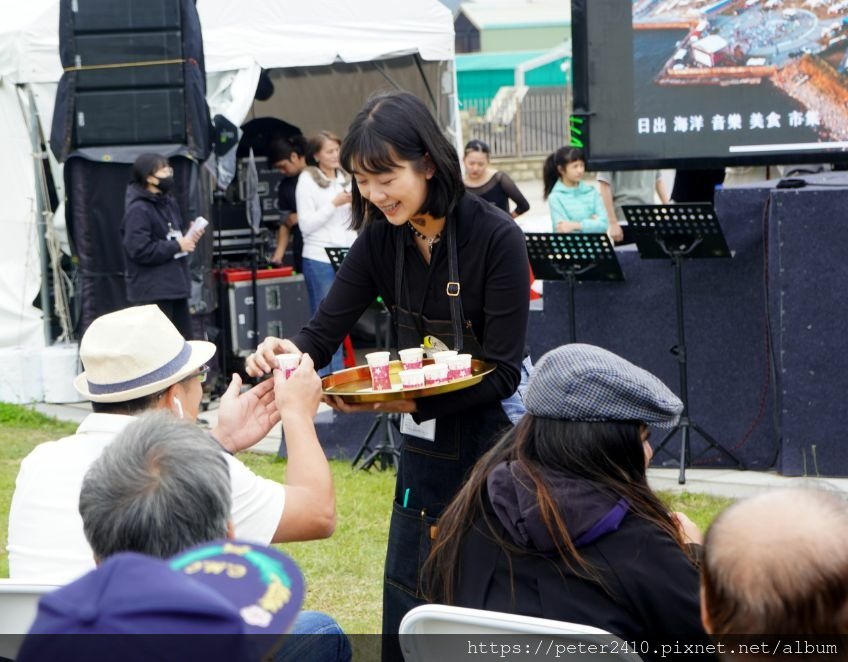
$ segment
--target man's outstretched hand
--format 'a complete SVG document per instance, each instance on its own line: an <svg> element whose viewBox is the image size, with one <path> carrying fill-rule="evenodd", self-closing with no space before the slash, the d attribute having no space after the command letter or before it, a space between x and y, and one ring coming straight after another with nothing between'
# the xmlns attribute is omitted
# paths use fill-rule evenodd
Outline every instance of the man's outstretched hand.
<svg viewBox="0 0 848 662"><path fill-rule="evenodd" d="M238 374L233 374L231 382L220 401L218 423L212 431L213 436L232 454L253 446L266 436L274 425L281 419L274 398L274 379L267 379L241 394L242 380Z"/></svg>

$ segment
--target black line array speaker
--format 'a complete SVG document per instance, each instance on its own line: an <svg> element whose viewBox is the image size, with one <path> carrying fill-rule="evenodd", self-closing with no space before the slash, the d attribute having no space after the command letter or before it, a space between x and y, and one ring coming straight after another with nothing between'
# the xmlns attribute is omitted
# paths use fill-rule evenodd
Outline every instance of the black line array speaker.
<svg viewBox="0 0 848 662"><path fill-rule="evenodd" d="M77 71L74 122L74 144L79 147L125 144L185 143L186 125L182 69L183 51L179 0L157 0L153 13L139 12L138 3L128 0L73 0L71 5L73 62Z"/></svg>
<svg viewBox="0 0 848 662"><path fill-rule="evenodd" d="M74 149L109 146L184 144L200 160L206 159L211 148L211 128L205 98L205 72L203 68L202 36L194 0L60 0L60 55L65 72L58 88L51 143L54 152L61 161Z"/></svg>
<svg viewBox="0 0 848 662"><path fill-rule="evenodd" d="M71 9L74 15L75 30L79 32L114 32L140 30L162 30L181 26L180 4L171 0L146 0L142 2L135 0L72 0Z"/></svg>
<svg viewBox="0 0 848 662"><path fill-rule="evenodd" d="M76 140L78 146L159 143L183 143L185 138L185 122L183 90L179 88L156 88L152 89L123 89L78 92L76 99Z"/></svg>
<svg viewBox="0 0 848 662"><path fill-rule="evenodd" d="M143 87L182 87L184 80L182 69L182 46L181 33L177 30L156 32L132 33L75 34L75 66L80 68L77 78L77 90L105 88L113 89ZM140 66L111 67L115 64L131 64ZM164 62L168 64L149 64L154 62Z"/></svg>

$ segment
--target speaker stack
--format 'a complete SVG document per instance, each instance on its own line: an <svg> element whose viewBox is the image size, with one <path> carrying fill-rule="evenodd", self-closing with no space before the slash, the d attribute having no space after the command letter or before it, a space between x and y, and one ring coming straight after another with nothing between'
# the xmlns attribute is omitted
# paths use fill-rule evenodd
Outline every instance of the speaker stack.
<svg viewBox="0 0 848 662"><path fill-rule="evenodd" d="M59 85L51 145L61 161L74 149L107 146L147 145L186 145L191 154L202 161L208 156L211 143L210 121L205 101L205 77L199 20L192 0L150 0L140 3L135 0L63 0L60 9L60 54L65 72Z"/></svg>
<svg viewBox="0 0 848 662"><path fill-rule="evenodd" d="M81 334L94 318L127 305L124 278L125 265L120 232L126 186L133 161L143 152L158 152L168 157L175 172L174 195L186 220L209 215L207 184L199 166L211 153L212 129L205 97L206 89L201 30L194 0L60 0L59 51L64 72L57 89L50 140L51 149L58 160L65 163L66 220L74 249L79 276L80 318L77 330ZM192 256L192 270L200 274L202 304L191 303L196 308L210 308L205 292L212 291L211 252L202 248Z"/></svg>
<svg viewBox="0 0 848 662"><path fill-rule="evenodd" d="M140 6L131 0L79 0L72 6L74 65L77 71L74 123L74 143L79 147L122 144L182 143L186 142L182 38L179 5L173 0L159 0L152 11L147 11L147 2Z"/></svg>

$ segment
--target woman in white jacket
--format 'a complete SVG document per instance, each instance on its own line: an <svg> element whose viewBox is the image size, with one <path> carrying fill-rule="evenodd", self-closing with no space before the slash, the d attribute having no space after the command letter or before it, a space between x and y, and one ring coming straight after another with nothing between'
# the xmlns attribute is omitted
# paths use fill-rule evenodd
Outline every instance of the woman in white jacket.
<svg viewBox="0 0 848 662"><path fill-rule="evenodd" d="M339 165L340 138L329 131L323 131L309 139L310 165L299 176L296 191L298 222L303 238L303 272L309 296L311 311L313 315L329 290L334 278L334 270L325 251L326 247L350 247L357 235L350 227L351 209L350 177ZM329 367L330 372L343 369L343 356L340 348L332 357Z"/></svg>

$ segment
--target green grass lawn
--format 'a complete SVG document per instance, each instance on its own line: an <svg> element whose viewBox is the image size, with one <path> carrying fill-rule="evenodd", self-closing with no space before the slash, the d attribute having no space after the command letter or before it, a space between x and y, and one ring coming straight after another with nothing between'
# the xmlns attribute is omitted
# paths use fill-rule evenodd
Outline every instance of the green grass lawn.
<svg viewBox="0 0 848 662"><path fill-rule="evenodd" d="M381 620L382 574L394 481L393 471L353 472L348 462L331 461L337 495L338 524L334 536L328 540L304 543L293 543L279 546L298 562L307 580L308 592L304 608L321 610L335 617L347 633L379 633ZM34 446L43 441L60 438L74 432L76 425L57 421L23 408L0 403L0 577L8 577L8 559L6 548L9 509L19 463ZM731 500L693 494L662 494L671 509L686 512L703 530ZM285 470L285 460L245 452L239 457L258 474L276 480L282 480Z"/></svg>

